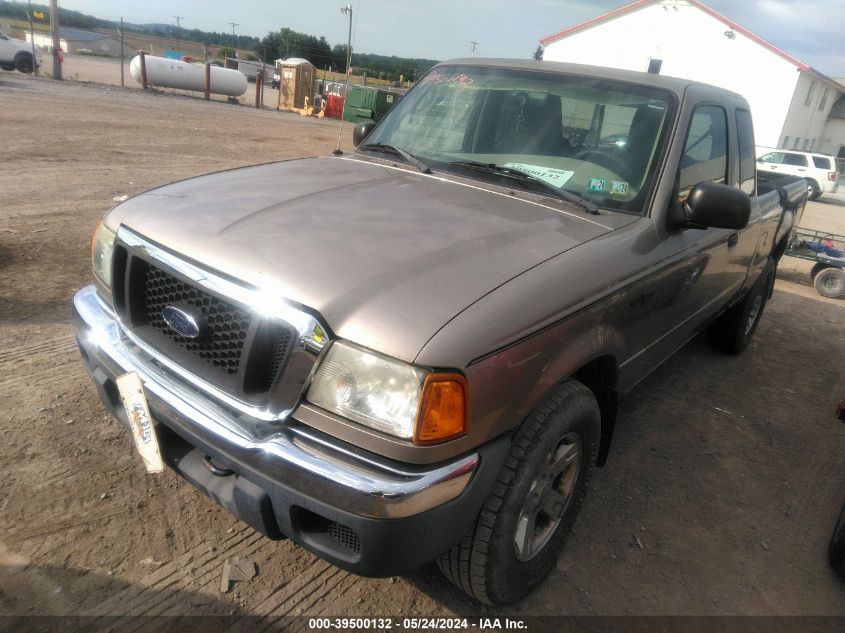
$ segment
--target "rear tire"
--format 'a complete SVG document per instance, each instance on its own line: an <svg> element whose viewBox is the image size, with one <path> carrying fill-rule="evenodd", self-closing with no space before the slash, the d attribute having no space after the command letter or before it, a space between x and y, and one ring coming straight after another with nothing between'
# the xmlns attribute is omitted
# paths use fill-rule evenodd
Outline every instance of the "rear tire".
<svg viewBox="0 0 845 633"><path fill-rule="evenodd" d="M808 198L810 200L814 200L818 199L821 195L822 191L817 181L811 179L807 179L808 184L810 191Z"/></svg>
<svg viewBox="0 0 845 633"><path fill-rule="evenodd" d="M837 298L845 295L845 270L832 267L826 267L817 272L813 280L814 286L817 292L824 297L833 298Z"/></svg>
<svg viewBox="0 0 845 633"><path fill-rule="evenodd" d="M31 55L27 54L19 54L15 59L15 67L19 72L27 74L32 73L34 69L33 65L33 61Z"/></svg>
<svg viewBox="0 0 845 633"><path fill-rule="evenodd" d="M471 532L460 543L438 559L438 566L447 578L463 591L477 600L490 604L505 604L521 599L542 582L555 566L568 532L578 513L597 457L601 432L601 419L597 402L592 392L580 382L570 380L558 387L546 402L533 411L516 433L508 456Z"/></svg>
<svg viewBox="0 0 845 633"><path fill-rule="evenodd" d="M724 353L735 355L741 353L748 345L752 339L758 325L768 299L774 278L775 270L775 263L770 259L766 267L745 298L714 321L708 329L708 338L711 345Z"/></svg>

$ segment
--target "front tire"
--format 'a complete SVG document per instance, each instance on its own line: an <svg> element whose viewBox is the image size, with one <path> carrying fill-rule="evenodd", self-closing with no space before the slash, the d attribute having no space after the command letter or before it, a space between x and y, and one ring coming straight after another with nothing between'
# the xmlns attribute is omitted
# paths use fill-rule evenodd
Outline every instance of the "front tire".
<svg viewBox="0 0 845 633"><path fill-rule="evenodd" d="M490 604L505 604L521 599L541 583L555 566L567 535L579 511L598 454L601 426L599 408L593 393L581 383L571 380L558 387L548 400L531 414L518 430L505 463L472 531L456 546L438 559L439 569L459 588L477 600Z"/></svg>
<svg viewBox="0 0 845 633"><path fill-rule="evenodd" d="M15 59L15 67L19 72L27 74L32 73L34 69L33 61L31 55L27 54L19 54Z"/></svg>

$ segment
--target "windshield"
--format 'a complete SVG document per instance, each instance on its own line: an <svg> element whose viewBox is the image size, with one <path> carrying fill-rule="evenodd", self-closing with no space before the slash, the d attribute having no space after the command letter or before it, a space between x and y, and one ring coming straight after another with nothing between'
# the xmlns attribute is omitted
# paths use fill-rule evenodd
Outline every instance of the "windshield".
<svg viewBox="0 0 845 633"><path fill-rule="evenodd" d="M436 169L502 184L502 177L515 169L554 187L585 197L602 207L642 213L644 194L650 184L669 117L671 97L664 91L614 81L532 71L470 66L436 67L404 98L366 139L366 144L386 144L401 149ZM478 163L510 169L478 169ZM519 186L519 181L506 184Z"/></svg>

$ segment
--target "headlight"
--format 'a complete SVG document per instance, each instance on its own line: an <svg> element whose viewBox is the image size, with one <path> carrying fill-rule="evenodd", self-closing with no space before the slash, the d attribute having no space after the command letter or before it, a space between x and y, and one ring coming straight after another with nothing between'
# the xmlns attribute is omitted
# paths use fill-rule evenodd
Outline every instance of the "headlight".
<svg viewBox="0 0 845 633"><path fill-rule="evenodd" d="M334 342L319 366L307 395L308 402L365 426L399 438L419 442L441 441L464 432L466 420L466 385L462 376L455 374L439 374L341 342Z"/></svg>
<svg viewBox="0 0 845 633"><path fill-rule="evenodd" d="M97 227L92 238L91 249L93 271L95 275L107 288L111 288L112 261L115 233L112 231L101 222Z"/></svg>

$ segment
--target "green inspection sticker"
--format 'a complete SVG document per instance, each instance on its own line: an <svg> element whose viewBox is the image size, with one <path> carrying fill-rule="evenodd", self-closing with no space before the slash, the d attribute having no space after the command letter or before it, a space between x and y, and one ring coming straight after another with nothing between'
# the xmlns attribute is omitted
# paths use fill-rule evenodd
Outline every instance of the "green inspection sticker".
<svg viewBox="0 0 845 633"><path fill-rule="evenodd" d="M612 181L611 186L611 193L614 194L624 195L628 193L629 186L628 182L622 181Z"/></svg>
<svg viewBox="0 0 845 633"><path fill-rule="evenodd" d="M593 178L589 180L587 187L587 191L590 192L602 193L607 191L607 180L598 178Z"/></svg>

